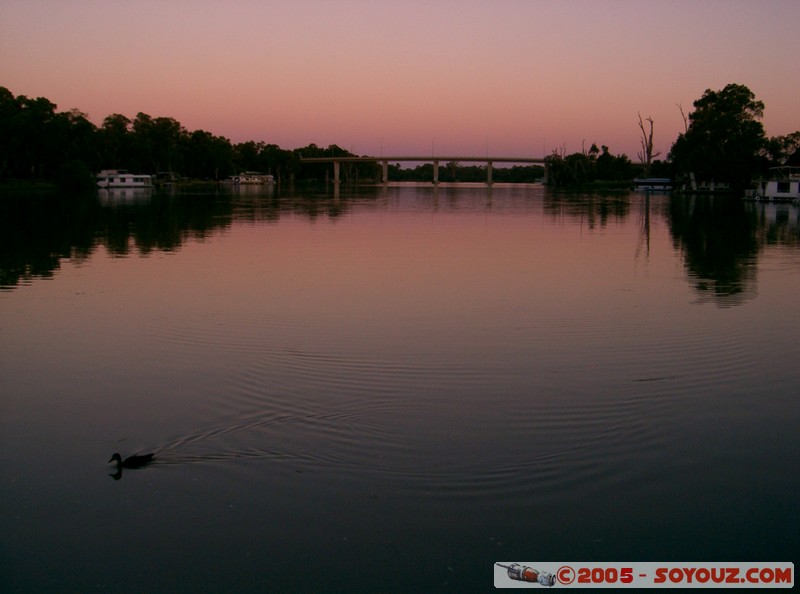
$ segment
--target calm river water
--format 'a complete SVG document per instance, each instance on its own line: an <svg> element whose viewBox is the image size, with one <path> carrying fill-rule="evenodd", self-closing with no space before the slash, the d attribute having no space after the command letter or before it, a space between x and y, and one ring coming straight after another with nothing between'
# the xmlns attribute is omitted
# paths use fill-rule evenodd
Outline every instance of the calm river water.
<svg viewBox="0 0 800 594"><path fill-rule="evenodd" d="M0 203L0 587L3 592L485 592L493 589L494 561L795 561L799 558L798 503L800 496L800 215L797 207L749 204L727 197L555 194L537 186L403 187L329 191L187 191L139 195L128 191L73 200L55 195L4 194ZM113 454L156 453L153 464L114 477Z"/></svg>

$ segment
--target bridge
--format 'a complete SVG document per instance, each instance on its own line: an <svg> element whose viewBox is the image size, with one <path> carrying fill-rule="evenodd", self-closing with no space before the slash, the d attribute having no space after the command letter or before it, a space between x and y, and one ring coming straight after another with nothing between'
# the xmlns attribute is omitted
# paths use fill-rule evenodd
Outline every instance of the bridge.
<svg viewBox="0 0 800 594"><path fill-rule="evenodd" d="M478 162L487 163L487 185L492 185L492 169L494 163L510 163L545 164L544 158L512 157L494 157L486 156L482 157L466 156L383 156L378 157L370 156L347 156L335 157L318 157L300 158L301 162L310 163L333 163L334 175L334 184L340 184L340 163L378 162L382 165L382 184L388 184L388 163L393 162L433 162L433 184L439 184L439 162Z"/></svg>

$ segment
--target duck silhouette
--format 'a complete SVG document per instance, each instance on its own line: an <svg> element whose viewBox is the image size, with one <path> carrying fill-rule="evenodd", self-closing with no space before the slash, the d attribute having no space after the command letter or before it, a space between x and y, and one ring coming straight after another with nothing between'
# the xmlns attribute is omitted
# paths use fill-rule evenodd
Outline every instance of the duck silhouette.
<svg viewBox="0 0 800 594"><path fill-rule="evenodd" d="M116 472L109 475L116 480L118 480L122 477L122 468L131 469L138 469L150 464L154 458L154 453L139 455L134 455L123 459L119 453L114 453L108 463L116 462Z"/></svg>

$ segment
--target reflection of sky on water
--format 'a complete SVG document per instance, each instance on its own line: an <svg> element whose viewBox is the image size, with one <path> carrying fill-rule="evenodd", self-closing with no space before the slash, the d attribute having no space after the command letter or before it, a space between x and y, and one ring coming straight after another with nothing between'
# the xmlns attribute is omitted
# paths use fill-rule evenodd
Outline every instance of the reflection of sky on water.
<svg viewBox="0 0 800 594"><path fill-rule="evenodd" d="M327 578L313 588L344 591L362 579L378 589L385 559L405 559L416 569L400 577L400 591L426 591L441 562L454 566L454 582L466 587L488 573L495 558L780 558L796 538L788 522L797 486L786 472L786 460L796 460L797 314L792 302L800 289L800 257L790 241L767 242L774 235L749 206L723 216L710 205L675 204L669 197L545 195L541 189L390 189L365 195L257 200L156 196L147 206L119 205L90 220L117 224L113 243L99 234L79 259L62 258L49 279L33 277L0 294L1 450L16 453L0 461L1 494L10 512L0 522L11 546L1 569L19 583L44 587L48 576L81 591L87 574L99 584L118 555L155 566L146 578L124 568L116 574L138 591L169 583L177 590L218 589L238 579L269 589L291 591L297 557L319 558ZM158 463L110 481L105 461L114 453L157 452ZM741 299L697 286L700 271L716 283L731 278L747 287ZM559 518L544 544L519 518ZM732 228L746 232L726 252L718 247Z"/></svg>

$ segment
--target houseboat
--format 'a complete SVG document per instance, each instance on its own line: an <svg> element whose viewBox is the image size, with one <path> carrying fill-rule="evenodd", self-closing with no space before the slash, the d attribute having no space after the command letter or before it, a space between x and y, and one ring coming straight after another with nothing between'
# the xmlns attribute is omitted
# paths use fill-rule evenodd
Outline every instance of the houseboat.
<svg viewBox="0 0 800 594"><path fill-rule="evenodd" d="M672 191L672 180L668 178L636 178L634 181L634 188L636 191L653 192L657 192Z"/></svg>
<svg viewBox="0 0 800 594"><path fill-rule="evenodd" d="M269 174L264 174L259 172L245 171L236 176L232 176L223 182L238 185L257 185L274 184L274 176Z"/></svg>
<svg viewBox="0 0 800 594"><path fill-rule="evenodd" d="M686 193L709 194L728 194L732 191L729 183L712 179L709 180L705 179L698 180L693 172L689 172L688 179L684 178L678 186L678 190Z"/></svg>
<svg viewBox="0 0 800 594"><path fill-rule="evenodd" d="M97 176L97 185L101 188L153 188L152 176L143 174L136 174L130 173L124 170L102 170Z"/></svg>
<svg viewBox="0 0 800 594"><path fill-rule="evenodd" d="M790 202L800 201L800 167L793 167L786 166L771 168L772 175L770 180L760 180L756 182L754 188L746 192L746 197L752 200L760 200Z"/></svg>

